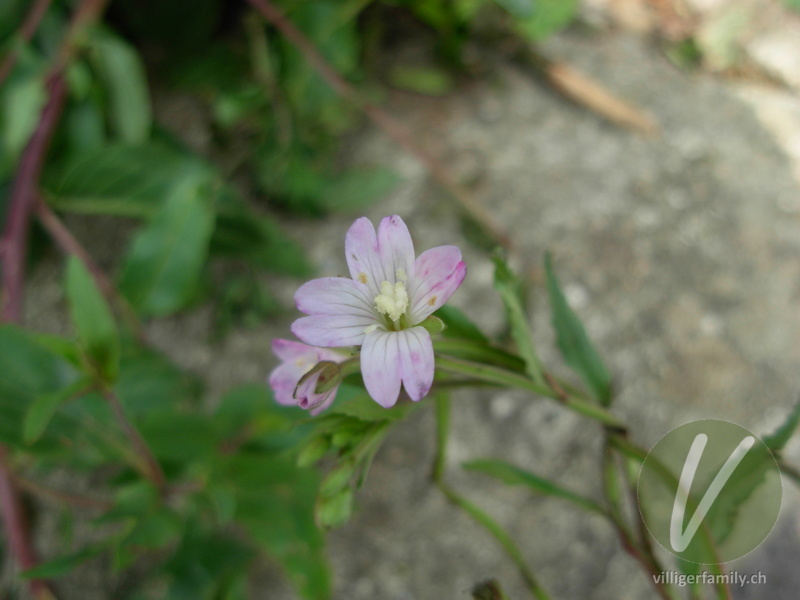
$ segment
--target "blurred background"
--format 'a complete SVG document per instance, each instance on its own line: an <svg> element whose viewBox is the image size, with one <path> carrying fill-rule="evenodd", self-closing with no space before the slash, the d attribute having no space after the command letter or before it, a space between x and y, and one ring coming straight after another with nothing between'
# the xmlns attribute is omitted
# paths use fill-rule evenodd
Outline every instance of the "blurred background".
<svg viewBox="0 0 800 600"><path fill-rule="evenodd" d="M345 275L344 234L355 217L400 214L411 230L418 252L445 243L462 247L469 275L451 301L491 336L505 336L502 304L492 288L493 268L487 251L504 244L527 286L534 331L541 348L554 347L542 289L541 258L551 250L571 306L580 314L616 380L615 412L630 423L633 437L646 448L679 423L701 418L727 418L763 435L781 423L796 399L800 346L800 3L795 0L320 0L0 0L0 203L5 327L0 338L0 437L35 552L56 598L467 599L478 582L496 577L511 598L529 598L516 570L484 531L452 507L428 481L435 447L432 410L418 410L391 430L344 526L324 536L313 525L318 474L286 457L314 428L292 411L275 408L264 382L275 364L270 341L290 336L294 290L312 276ZM655 598L651 585L603 520L459 469L462 462L485 455L506 458L599 500L601 476L595 464L603 436L577 416L521 393L471 390L455 394L449 477L512 532L543 585L557 598ZM76 305L91 306L91 284L65 284L65 253L81 257L117 317L119 369L110 384L165 471L166 488L139 476L104 430L120 432L97 392L62 394L85 365L75 357ZM786 480L781 518L764 545L728 568L765 574L767 583L732 590L732 598L795 598L800 579L798 491ZM3 544L2 598L48 598L19 575L12 546ZM793 439L783 453L789 462L800 463L800 443ZM22 289L8 273L14 260L25 267Z"/></svg>

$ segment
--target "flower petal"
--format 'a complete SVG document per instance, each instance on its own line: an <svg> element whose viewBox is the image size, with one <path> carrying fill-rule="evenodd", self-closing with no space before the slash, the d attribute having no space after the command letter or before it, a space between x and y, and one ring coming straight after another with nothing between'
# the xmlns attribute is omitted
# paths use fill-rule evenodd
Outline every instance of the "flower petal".
<svg viewBox="0 0 800 600"><path fill-rule="evenodd" d="M373 399L385 408L389 408L395 404L399 396L401 383L399 358L398 353L398 332L373 331L365 336L361 351L361 365L362 375L367 391Z"/></svg>
<svg viewBox="0 0 800 600"><path fill-rule="evenodd" d="M379 253L384 272L385 280L393 284L397 282L397 273L402 270L408 279L413 279L414 275L415 254L412 240L407 227L399 216L394 215L382 219L379 225L377 236Z"/></svg>
<svg viewBox="0 0 800 600"><path fill-rule="evenodd" d="M348 315L315 315L302 317L294 321L291 327L292 332L301 340L312 345L324 347L341 347L361 344L364 338L365 329L375 323L375 319L360 316Z"/></svg>
<svg viewBox="0 0 800 600"><path fill-rule="evenodd" d="M275 355L283 361L294 361L298 359L305 359L309 357L315 357L317 348L296 341L283 339L275 339L272 343L272 349Z"/></svg>
<svg viewBox="0 0 800 600"><path fill-rule="evenodd" d="M380 293L380 286L385 277L378 249L378 241L374 227L370 220L365 217L361 217L355 221L346 234L345 244L346 258L351 277L356 281L367 285L373 297Z"/></svg>
<svg viewBox="0 0 800 600"><path fill-rule="evenodd" d="M296 387L298 382L307 369L300 368L294 362L290 361L279 366L273 370L269 377L269 384L273 391L275 400L279 403L285 405L293 405L297 403L293 396Z"/></svg>
<svg viewBox="0 0 800 600"><path fill-rule="evenodd" d="M351 315L372 318L375 323L379 323L372 309L372 303L367 286L354 280L341 277L330 277L311 280L300 287L295 294L295 302L298 309L304 313L311 315Z"/></svg>
<svg viewBox="0 0 800 600"><path fill-rule="evenodd" d="M434 376L434 356L431 338L429 332L421 327L415 327L396 334L398 341L400 364L400 373L405 390L413 401L420 401L430 390Z"/></svg>
<svg viewBox="0 0 800 600"><path fill-rule="evenodd" d="M419 323L441 306L449 299L462 282L466 273L466 266L463 261L460 249L454 246L440 246L425 251L416 259L414 284L411 293L411 315L413 323Z"/></svg>

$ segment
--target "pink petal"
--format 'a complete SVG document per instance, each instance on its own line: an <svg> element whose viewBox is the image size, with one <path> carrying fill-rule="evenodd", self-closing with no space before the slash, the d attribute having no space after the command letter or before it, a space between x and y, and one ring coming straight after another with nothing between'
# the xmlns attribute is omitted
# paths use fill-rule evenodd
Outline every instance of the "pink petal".
<svg viewBox="0 0 800 600"><path fill-rule="evenodd" d="M396 284L398 271L402 269L410 280L414 275L415 254L412 240L406 225L398 215L382 218L379 225L377 235L380 258L386 280Z"/></svg>
<svg viewBox="0 0 800 600"><path fill-rule="evenodd" d="M367 391L374 400L387 409L394 405L398 398L401 384L400 369L400 363L398 353L398 336L396 332L374 331L365 336L361 351L361 363L362 375Z"/></svg>
<svg viewBox="0 0 800 600"><path fill-rule="evenodd" d="M373 224L364 216L355 221L346 234L345 244L346 258L351 277L356 281L367 285L373 297L379 293L381 283L386 279L378 250L378 241Z"/></svg>
<svg viewBox="0 0 800 600"><path fill-rule="evenodd" d="M347 315L314 315L312 316L302 317L294 321L291 327L292 332L301 340L312 345L324 347L341 347L361 344L364 338L365 329L376 322L374 317L369 318L361 316Z"/></svg>
<svg viewBox="0 0 800 600"><path fill-rule="evenodd" d="M398 339L400 366L400 373L405 390L413 401L418 401L428 394L432 384L434 375L434 355L430 335L428 331L421 327L416 327L394 334Z"/></svg>
<svg viewBox="0 0 800 600"><path fill-rule="evenodd" d="M315 355L317 349L297 341L282 339L275 339L272 343L272 349L275 355L283 361L293 361L297 359Z"/></svg>
<svg viewBox="0 0 800 600"><path fill-rule="evenodd" d="M269 378L269 384L273 391L275 400L280 404L289 405L295 405L296 401L293 396L295 388L298 382L307 369L298 367L294 362L286 362L273 370Z"/></svg>
<svg viewBox="0 0 800 600"><path fill-rule="evenodd" d="M303 312L310 315L351 315L372 318L376 324L378 321L372 309L372 303L367 286L354 280L340 277L330 277L311 280L300 287L295 294L296 307Z"/></svg>
<svg viewBox="0 0 800 600"><path fill-rule="evenodd" d="M466 273L466 266L463 261L460 249L454 246L440 246L425 251L417 258L415 268L415 277L411 297L411 315L413 323L419 323L441 306L449 299L462 282Z"/></svg>

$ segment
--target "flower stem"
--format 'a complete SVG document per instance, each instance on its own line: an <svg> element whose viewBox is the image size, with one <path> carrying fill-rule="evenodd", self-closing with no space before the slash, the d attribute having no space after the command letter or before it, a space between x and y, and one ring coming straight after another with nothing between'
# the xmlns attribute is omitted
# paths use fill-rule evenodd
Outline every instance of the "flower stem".
<svg viewBox="0 0 800 600"><path fill-rule="evenodd" d="M432 474L433 481L449 501L460 508L491 534L515 564L532 595L539 600L550 600L550 596L539 583L516 544L504 529L484 511L451 488L444 480L444 475L446 460L446 447L449 434L450 404L448 395L441 394L436 396L437 438L437 447Z"/></svg>
<svg viewBox="0 0 800 600"><path fill-rule="evenodd" d="M119 424L131 442L138 456L142 462L141 468L143 473L157 488L163 494L166 488L166 478L160 465L144 439L125 413L125 409L116 393L108 388L103 388L99 391L108 402Z"/></svg>
<svg viewBox="0 0 800 600"><path fill-rule="evenodd" d="M538 395L557 400L567 408L591 418L611 428L623 431L627 428L623 423L602 407L577 396L557 393L549 386L538 384L525 375L489 365L467 361L447 356L438 355L436 359L436 367L443 371L462 375L487 382L528 391Z"/></svg>

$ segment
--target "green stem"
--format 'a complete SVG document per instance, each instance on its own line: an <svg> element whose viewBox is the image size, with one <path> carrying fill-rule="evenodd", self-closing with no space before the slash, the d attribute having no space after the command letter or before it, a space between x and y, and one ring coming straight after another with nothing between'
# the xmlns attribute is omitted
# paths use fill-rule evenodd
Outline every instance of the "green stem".
<svg viewBox="0 0 800 600"><path fill-rule="evenodd" d="M525 362L518 357L502 350L482 343L470 340L456 339L439 339L433 342L434 351L438 353L506 368L519 373L525 373Z"/></svg>
<svg viewBox="0 0 800 600"><path fill-rule="evenodd" d="M445 395L438 395L435 400L436 404L437 430L437 448L432 475L434 482L449 501L460 508L491 534L510 558L514 562L532 595L539 600L550 600L550 597L537 580L518 547L504 529L484 511L449 487L443 479L446 461L446 448L449 435L450 407L449 397Z"/></svg>
<svg viewBox="0 0 800 600"><path fill-rule="evenodd" d="M578 413L591 418L611 428L622 430L626 429L625 425L605 409L595 404L573 395L567 395L561 396L549 387L535 382L525 375L489 365L467 361L447 356L438 355L436 359L437 368L446 372L462 375L487 382L513 388L526 390L538 395L557 400L563 405Z"/></svg>

